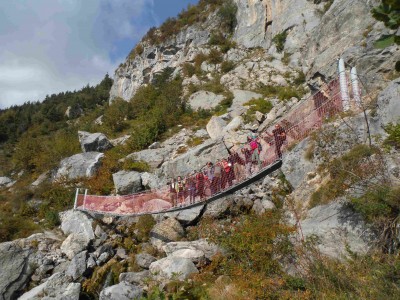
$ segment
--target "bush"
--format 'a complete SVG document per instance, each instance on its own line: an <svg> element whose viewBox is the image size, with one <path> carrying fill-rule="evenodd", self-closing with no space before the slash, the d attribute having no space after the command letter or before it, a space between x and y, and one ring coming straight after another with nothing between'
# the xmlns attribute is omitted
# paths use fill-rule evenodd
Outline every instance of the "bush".
<svg viewBox="0 0 400 300"><path fill-rule="evenodd" d="M284 49L284 45L286 41L286 40L288 34L286 30L278 34L273 37L272 41L275 45L278 53L281 53Z"/></svg>
<svg viewBox="0 0 400 300"><path fill-rule="evenodd" d="M389 136L385 139L384 144L387 145L391 146L398 150L400 149L400 123L396 124L389 123L384 129L385 131Z"/></svg>
<svg viewBox="0 0 400 300"><path fill-rule="evenodd" d="M234 33L233 32L237 24L236 14L237 12L237 7L235 3L231 0L227 0L222 7L218 10L218 15L221 19L221 23L222 27L230 33Z"/></svg>
<svg viewBox="0 0 400 300"><path fill-rule="evenodd" d="M301 86L297 87L288 86L284 87L282 86L278 86L266 85L262 83L260 83L256 91L260 93L265 97L277 97L280 101L288 100L293 97L295 97L299 99L306 93L306 90L302 87Z"/></svg>
<svg viewBox="0 0 400 300"><path fill-rule="evenodd" d="M272 108L272 106L271 102L263 99L264 98L261 98L257 99L253 99L243 104L245 106L249 106L249 108L244 116L244 119L246 123L248 123L254 121L254 114L258 111L264 114L268 113Z"/></svg>
<svg viewBox="0 0 400 300"><path fill-rule="evenodd" d="M235 63L233 61L229 61L229 60L227 61L223 61L221 64L221 72L223 73L227 73L234 69L235 67Z"/></svg>
<svg viewBox="0 0 400 300"><path fill-rule="evenodd" d="M223 57L222 53L218 50L214 48L212 49L211 49L210 53L209 53L207 61L212 64L217 64L222 63L223 59Z"/></svg>

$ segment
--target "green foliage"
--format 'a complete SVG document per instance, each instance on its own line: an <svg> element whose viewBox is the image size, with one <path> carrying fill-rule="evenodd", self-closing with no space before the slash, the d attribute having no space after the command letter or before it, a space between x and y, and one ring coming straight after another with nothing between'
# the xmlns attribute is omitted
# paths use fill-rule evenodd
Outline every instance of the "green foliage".
<svg viewBox="0 0 400 300"><path fill-rule="evenodd" d="M288 86L284 87L282 86L278 86L266 85L262 83L261 82L256 90L256 91L261 94L265 97L277 97L280 101L288 100L293 97L295 97L299 99L306 93L306 90L301 86L294 87L292 86Z"/></svg>
<svg viewBox="0 0 400 300"><path fill-rule="evenodd" d="M223 53L227 53L230 49L235 47L236 45L236 43L229 38L220 31L213 31L210 36L209 43L209 45L219 46L221 50Z"/></svg>
<svg viewBox="0 0 400 300"><path fill-rule="evenodd" d="M126 170L130 170L140 172L149 172L151 169L147 162L143 161L133 161L129 159L126 159L123 164L123 169Z"/></svg>
<svg viewBox="0 0 400 300"><path fill-rule="evenodd" d="M223 61L221 64L221 72L223 73L227 73L234 69L236 64L232 61L228 60L227 61Z"/></svg>
<svg viewBox="0 0 400 300"><path fill-rule="evenodd" d="M237 12L237 7L235 3L231 0L226 0L228 1L224 1L224 3L218 12L218 15L221 19L222 27L230 33L234 33L233 32L237 24L236 14Z"/></svg>
<svg viewBox="0 0 400 300"><path fill-rule="evenodd" d="M4 242L28 236L28 235L32 234L41 228L31 220L23 216L17 215L13 215L8 211L4 211L0 210L0 242Z"/></svg>
<svg viewBox="0 0 400 300"><path fill-rule="evenodd" d="M136 236L139 242L145 242L149 240L150 236L150 232L156 223L154 219L151 215L142 215L144 216L140 216L138 221L136 224L137 236Z"/></svg>
<svg viewBox="0 0 400 300"><path fill-rule="evenodd" d="M309 206L313 207L321 204L325 204L338 197L344 195L346 191L356 183L374 176L379 170L379 165L377 165L372 161L369 160L373 154L377 154L379 149L362 144L356 146L347 153L342 156L331 161L326 167L331 179L325 184L320 187L317 191L312 194Z"/></svg>
<svg viewBox="0 0 400 300"><path fill-rule="evenodd" d="M384 22L385 26L392 30L396 30L400 28L400 2L397 0L382 0L380 5L374 7L371 11L372 15L376 20ZM391 35L382 36L378 41L375 46L381 48L389 46L395 43L395 44L400 45L400 37L395 32ZM396 71L400 72L400 61L397 61L395 67Z"/></svg>
<svg viewBox="0 0 400 300"><path fill-rule="evenodd" d="M210 52L207 59L209 63L213 64L217 64L222 63L223 59L223 55L218 49L212 48Z"/></svg>
<svg viewBox="0 0 400 300"><path fill-rule="evenodd" d="M244 116L244 120L248 123L249 122L254 121L254 114L258 111L264 114L268 113L272 108L273 107L270 101L265 100L262 98L258 98L260 99L252 99L249 101L243 104L245 106L249 106L249 108Z"/></svg>
<svg viewBox="0 0 400 300"><path fill-rule="evenodd" d="M272 41L275 45L278 53L281 53L284 49L284 45L286 41L287 35L288 35L287 30L284 31L278 34L273 37Z"/></svg>
<svg viewBox="0 0 400 300"><path fill-rule="evenodd" d="M118 98L113 100L113 101L105 111L103 119L104 125L112 132L120 132L124 129L128 127L126 120L129 113L130 106L129 106L128 102L120 98Z"/></svg>
<svg viewBox="0 0 400 300"><path fill-rule="evenodd" d="M391 123L389 123L384 129L385 131L388 135L389 136L385 139L384 144L391 146L398 150L399 148L400 150L400 123L395 124Z"/></svg>

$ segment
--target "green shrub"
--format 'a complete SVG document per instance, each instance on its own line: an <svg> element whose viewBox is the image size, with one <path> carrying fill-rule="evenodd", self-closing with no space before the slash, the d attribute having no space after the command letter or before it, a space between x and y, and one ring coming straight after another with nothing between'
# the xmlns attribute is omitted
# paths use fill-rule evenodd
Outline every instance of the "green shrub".
<svg viewBox="0 0 400 300"><path fill-rule="evenodd" d="M192 77L195 73L196 75L196 68L193 64L189 63L184 63L182 66L182 72L185 77Z"/></svg>
<svg viewBox="0 0 400 300"><path fill-rule="evenodd" d="M291 99L289 98L295 97L299 99L306 93L306 90L301 86L296 87L290 86L282 87L284 86L278 86L266 85L262 83L260 83L256 91L260 93L265 97L275 97L282 101L287 100Z"/></svg>
<svg viewBox="0 0 400 300"><path fill-rule="evenodd" d="M244 116L244 119L246 123L247 123L251 122L255 120L255 116L254 114L258 111L264 114L268 113L272 108L272 106L271 102L263 99L264 98L261 98L257 99L253 99L243 104L245 106L249 106L249 108Z"/></svg>
<svg viewBox="0 0 400 300"><path fill-rule="evenodd" d="M347 190L355 184L364 180L367 180L374 177L379 171L381 166L371 159L371 155L378 153L379 149L362 144L356 146L347 153L340 157L333 160L326 166L331 179L325 184L320 187L317 191L312 194L310 204L310 208L321 204L325 204L338 197L344 195Z"/></svg>
<svg viewBox="0 0 400 300"><path fill-rule="evenodd" d="M210 53L209 53L207 61L212 64L217 64L222 63L223 59L223 56L221 52L217 49L213 48L214 49L211 49Z"/></svg>
<svg viewBox="0 0 400 300"><path fill-rule="evenodd" d="M237 24L236 14L237 12L237 7L235 3L231 0L227 0L226 2L225 0L223 6L219 9L218 14L218 15L221 19L222 27L228 31L229 33L233 33L234 30Z"/></svg>
<svg viewBox="0 0 400 300"><path fill-rule="evenodd" d="M396 149L400 149L400 123L395 124L389 123L384 129L385 131L389 136L385 139L384 144L394 147Z"/></svg>
<svg viewBox="0 0 400 300"><path fill-rule="evenodd" d="M123 169L126 170L131 170L139 172L149 172L151 169L148 163L144 161L133 161L129 159L126 159L123 164Z"/></svg>
<svg viewBox="0 0 400 300"><path fill-rule="evenodd" d="M151 215L142 215L144 216L140 216L136 225L137 233L137 238L139 242L145 242L149 240L150 236L149 237L150 232L156 223L154 219Z"/></svg>
<svg viewBox="0 0 400 300"><path fill-rule="evenodd" d="M235 63L233 61L229 61L229 60L227 61L223 61L221 64L221 72L223 73L227 73L234 69L235 67Z"/></svg>
<svg viewBox="0 0 400 300"><path fill-rule="evenodd" d="M281 53L284 49L284 45L286 41L287 35L288 35L287 30L285 30L278 34L273 37L272 41L275 45L278 53Z"/></svg>

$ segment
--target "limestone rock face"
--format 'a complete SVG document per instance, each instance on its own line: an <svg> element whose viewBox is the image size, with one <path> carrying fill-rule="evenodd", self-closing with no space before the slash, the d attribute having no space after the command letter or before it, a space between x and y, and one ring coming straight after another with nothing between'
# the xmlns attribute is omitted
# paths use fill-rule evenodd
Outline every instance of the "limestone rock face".
<svg viewBox="0 0 400 300"><path fill-rule="evenodd" d="M318 247L323 254L333 257L338 258L348 255L346 247L349 247L352 252L361 253L366 253L373 245L372 241L376 238L366 225L360 216L353 211L344 204L339 202L335 202L327 205L318 206L308 211L307 218L300 222L301 230L305 237L316 235L319 239Z"/></svg>
<svg viewBox="0 0 400 300"><path fill-rule="evenodd" d="M0 264L1 268L0 275L0 299L10 299L14 298L17 291L21 290L26 283L29 279L29 277L34 271L29 267L28 260L30 254L30 250L24 250L19 247L13 242L0 243Z"/></svg>
<svg viewBox="0 0 400 300"><path fill-rule="evenodd" d="M191 274L199 272L192 261L190 259L177 257L166 257L151 264L149 269L152 274L156 278L160 280L168 280L172 279L179 280L184 280L188 278Z"/></svg>
<svg viewBox="0 0 400 300"><path fill-rule="evenodd" d="M79 141L81 145L81 148L83 152L102 152L107 150L113 147L113 145L103 133L91 133L83 131L78 131Z"/></svg>
<svg viewBox="0 0 400 300"><path fill-rule="evenodd" d="M118 172L113 174L113 179L117 194L131 194L139 191L142 190L142 182L140 173L135 171L120 171Z"/></svg>
<svg viewBox="0 0 400 300"><path fill-rule="evenodd" d="M394 123L400 122L400 77L390 83L387 88L380 93L378 97L378 110L377 112L382 126L386 125L391 122Z"/></svg>
<svg viewBox="0 0 400 300"><path fill-rule="evenodd" d="M108 287L101 291L99 300L130 300L141 299L141 298L143 294L143 290L139 286L128 283L124 281L120 283L119 284Z"/></svg>
<svg viewBox="0 0 400 300"><path fill-rule="evenodd" d="M198 91L190 96L188 102L192 109L196 111L196 110L200 108L207 109L211 109L215 107L223 100L224 96L220 95L217 95L211 92L207 91Z"/></svg>
<svg viewBox="0 0 400 300"><path fill-rule="evenodd" d="M70 157L66 158L61 161L58 169L55 176L55 180L60 178L65 177L69 179L74 179L84 177L90 177L94 175L100 165L102 159L104 155L103 153L95 152L87 152L85 153L77 154Z"/></svg>

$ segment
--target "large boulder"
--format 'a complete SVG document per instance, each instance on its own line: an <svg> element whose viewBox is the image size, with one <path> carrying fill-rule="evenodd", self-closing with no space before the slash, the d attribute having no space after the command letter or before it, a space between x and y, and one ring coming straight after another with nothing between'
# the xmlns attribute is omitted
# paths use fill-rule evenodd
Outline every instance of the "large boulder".
<svg viewBox="0 0 400 300"><path fill-rule="evenodd" d="M139 191L142 190L142 181L140 173L135 171L119 171L119 172L112 174L113 179L115 188L117 193L120 194L131 194Z"/></svg>
<svg viewBox="0 0 400 300"><path fill-rule="evenodd" d="M75 179L85 177L89 177L93 176L99 167L104 154L97 152L89 152L85 153L80 153L64 159L61 161L58 169L55 175L55 180L63 178L71 179Z"/></svg>
<svg viewBox="0 0 400 300"><path fill-rule="evenodd" d="M0 243L0 299L2 300L11 299L15 298L18 291L22 290L22 289L29 279L30 276L33 272L28 263L28 259L31 253L27 250L20 248L16 243L12 242Z"/></svg>
<svg viewBox="0 0 400 300"><path fill-rule="evenodd" d="M87 261L87 251L82 251L82 252L76 255L72 260L66 272L66 276L71 276L74 281L80 278L85 272L87 268L86 259Z"/></svg>
<svg viewBox="0 0 400 300"><path fill-rule="evenodd" d="M160 248L162 247L163 243L177 241L184 236L185 232L181 224L175 218L169 218L157 224L156 224L150 232L151 242L155 247Z"/></svg>
<svg viewBox="0 0 400 300"><path fill-rule="evenodd" d="M113 145L103 133L91 133L83 131L78 131L79 141L81 145L81 148L83 152L102 152L107 150L113 147Z"/></svg>
<svg viewBox="0 0 400 300"><path fill-rule="evenodd" d="M165 147L167 148L147 149L133 153L127 156L126 159L131 160L139 161L143 161L147 163L151 168L159 168L163 163L165 161L168 159L170 154L172 150L170 147Z"/></svg>
<svg viewBox="0 0 400 300"><path fill-rule="evenodd" d="M206 126L207 131L212 140L213 138L214 140L219 138L222 137L222 132L226 125L226 123L222 118L217 116L213 116L210 120Z"/></svg>
<svg viewBox="0 0 400 300"><path fill-rule="evenodd" d="M129 300L142 299L143 291L143 289L137 285L133 285L124 281L120 283L109 287L108 287L101 291L99 300Z"/></svg>
<svg viewBox="0 0 400 300"><path fill-rule="evenodd" d="M225 97L221 95L217 95L211 92L207 91L198 91L190 96L188 102L192 109L196 110L200 108L207 109L211 109L217 106L224 98Z"/></svg>
<svg viewBox="0 0 400 300"><path fill-rule="evenodd" d="M124 281L129 283L132 284L137 284L141 285L148 281L148 280L151 276L150 271L148 270L143 270L145 271L137 272L133 272L121 273L119 276L119 281L122 282Z"/></svg>
<svg viewBox="0 0 400 300"><path fill-rule="evenodd" d="M316 236L318 243L318 247L323 254L337 258L341 258L348 255L349 251L364 254L375 244L373 242L376 238L373 233L364 222L361 216L348 207L345 203L334 202L329 204L315 207L308 211L306 219L300 221L301 231L305 238Z"/></svg>
<svg viewBox="0 0 400 300"><path fill-rule="evenodd" d="M195 274L199 272L194 264L190 259L177 257L166 257L151 264L149 269L155 278L159 280L184 280L188 278L191 274Z"/></svg>
<svg viewBox="0 0 400 300"><path fill-rule="evenodd" d="M73 259L76 255L87 248L91 240L87 238L87 236L81 233L79 234L72 233L65 239L61 245L60 249L62 253L64 253L69 259Z"/></svg>
<svg viewBox="0 0 400 300"><path fill-rule="evenodd" d="M187 225L191 225L195 223L199 219L202 214L204 207L204 205L200 205L189 209L182 210L174 212L166 213L165 216L172 217L176 219L182 224L186 226Z"/></svg>
<svg viewBox="0 0 400 300"><path fill-rule="evenodd" d="M72 233L77 234L83 234L89 240L93 240L95 236L92 225L92 221L85 213L75 210L70 210L60 213L61 229L66 236Z"/></svg>
<svg viewBox="0 0 400 300"><path fill-rule="evenodd" d="M140 253L135 256L135 260L136 264L142 268L147 269L148 269L152 262L156 261L156 258L149 254L145 253Z"/></svg>

